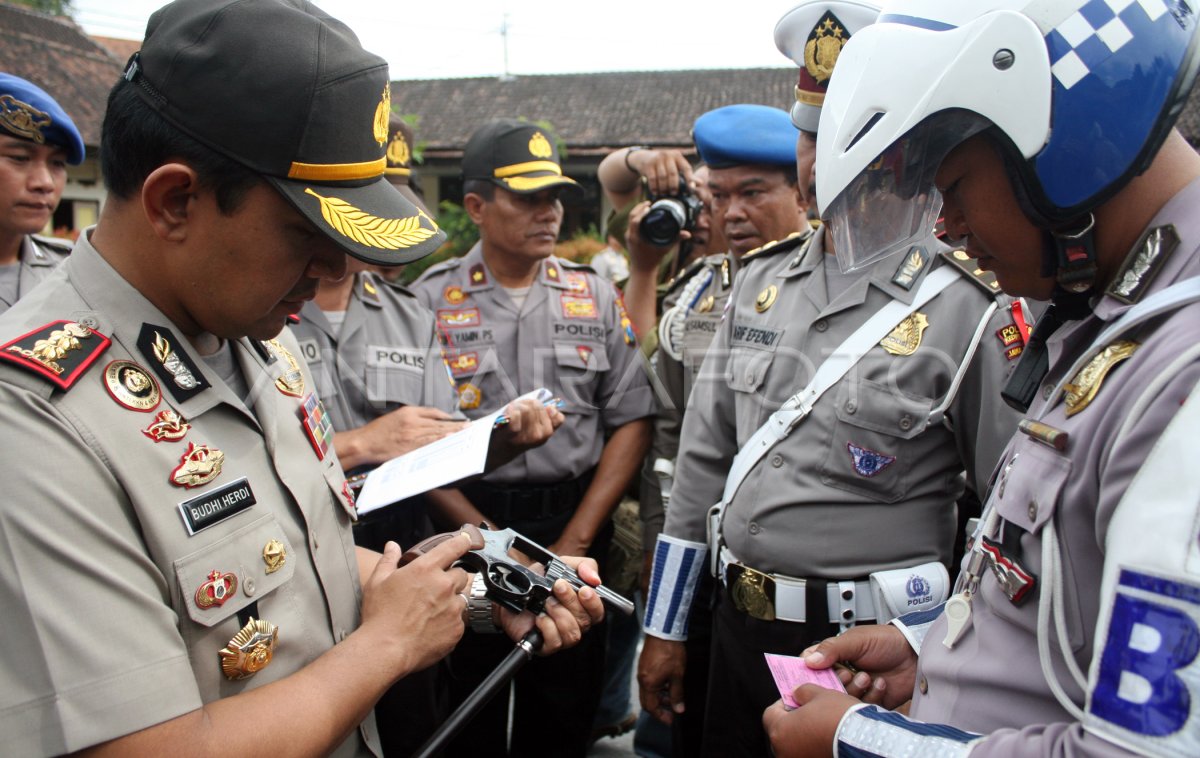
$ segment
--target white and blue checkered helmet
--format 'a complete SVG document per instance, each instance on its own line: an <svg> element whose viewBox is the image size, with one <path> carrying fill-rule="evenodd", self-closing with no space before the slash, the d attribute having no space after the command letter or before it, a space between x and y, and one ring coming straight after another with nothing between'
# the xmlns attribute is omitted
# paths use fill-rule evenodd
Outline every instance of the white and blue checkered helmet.
<svg viewBox="0 0 1200 758"><path fill-rule="evenodd" d="M1192 0L896 0L884 6L877 22L854 35L840 54L821 115L816 169L818 206L830 224L842 268L858 268L928 237L942 203L932 177L948 151L971 135L987 128L1006 147L1017 193L1029 215L1048 229L1079 220L1146 168L1168 134L1191 89L1198 63L1196 1Z"/></svg>

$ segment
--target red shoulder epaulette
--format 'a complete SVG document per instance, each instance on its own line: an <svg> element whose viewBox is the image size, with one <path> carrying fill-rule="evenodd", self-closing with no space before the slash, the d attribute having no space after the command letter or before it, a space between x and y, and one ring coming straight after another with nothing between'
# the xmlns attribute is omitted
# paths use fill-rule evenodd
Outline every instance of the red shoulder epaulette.
<svg viewBox="0 0 1200 758"><path fill-rule="evenodd" d="M59 319L0 346L1 358L43 377L65 390L74 384L111 344L111 339L104 335L78 323Z"/></svg>

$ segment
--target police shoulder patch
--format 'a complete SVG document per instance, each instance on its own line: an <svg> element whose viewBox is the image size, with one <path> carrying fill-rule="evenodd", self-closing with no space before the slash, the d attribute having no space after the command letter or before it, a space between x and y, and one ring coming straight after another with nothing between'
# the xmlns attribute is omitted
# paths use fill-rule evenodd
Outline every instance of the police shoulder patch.
<svg viewBox="0 0 1200 758"><path fill-rule="evenodd" d="M953 265L963 274L965 278L971 281L990 295L994 297L1002 294L999 283L994 274L983 270L976 265L975 260L969 257L965 251L959 250L952 250L941 253L941 257Z"/></svg>
<svg viewBox="0 0 1200 758"><path fill-rule="evenodd" d="M742 262L755 258L768 257L776 254L795 250L802 244L811 238L813 231L809 228L799 232L795 232L780 240L773 241L743 254L741 258Z"/></svg>
<svg viewBox="0 0 1200 758"><path fill-rule="evenodd" d="M110 338L76 322L59 319L0 346L0 358L10 362L48 380L62 389L69 389L96 361L111 345Z"/></svg>

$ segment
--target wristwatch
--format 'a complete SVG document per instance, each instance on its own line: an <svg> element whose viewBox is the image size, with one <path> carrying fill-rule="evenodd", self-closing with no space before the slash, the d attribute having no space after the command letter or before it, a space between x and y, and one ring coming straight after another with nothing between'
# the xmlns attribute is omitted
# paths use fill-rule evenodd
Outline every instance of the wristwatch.
<svg viewBox="0 0 1200 758"><path fill-rule="evenodd" d="M490 634L499 633L501 629L495 620L495 606L486 595L487 588L481 573L475 573L465 611L465 620L469 628L476 633Z"/></svg>

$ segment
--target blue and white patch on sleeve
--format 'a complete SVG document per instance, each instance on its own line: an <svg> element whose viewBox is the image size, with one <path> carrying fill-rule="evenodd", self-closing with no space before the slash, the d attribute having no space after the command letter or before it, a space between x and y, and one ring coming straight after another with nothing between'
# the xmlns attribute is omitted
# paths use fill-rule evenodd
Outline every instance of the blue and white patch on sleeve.
<svg viewBox="0 0 1200 758"><path fill-rule="evenodd" d="M661 533L657 539L644 623L644 632L663 639L681 641L686 639L688 621L700 574L705 565L707 548L704 544L678 539Z"/></svg>
<svg viewBox="0 0 1200 758"><path fill-rule="evenodd" d="M912 647L915 653L919 653L927 633L934 623L941 615L944 609L945 601L931 608L904 614L894 619L890 623L898 628Z"/></svg>
<svg viewBox="0 0 1200 758"><path fill-rule="evenodd" d="M975 742L981 739L981 735L938 724L929 724L909 719L900 714L872 705L868 705L846 713L839 725L835 739L835 755L839 758L882 758L904 756L920 756L924 758L966 758Z"/></svg>
<svg viewBox="0 0 1200 758"><path fill-rule="evenodd" d="M1087 710L1089 730L1156 755L1200 756L1200 585L1194 577L1161 576L1122 567L1107 621L1107 632L1098 653L1099 662L1092 676L1093 685Z"/></svg>

